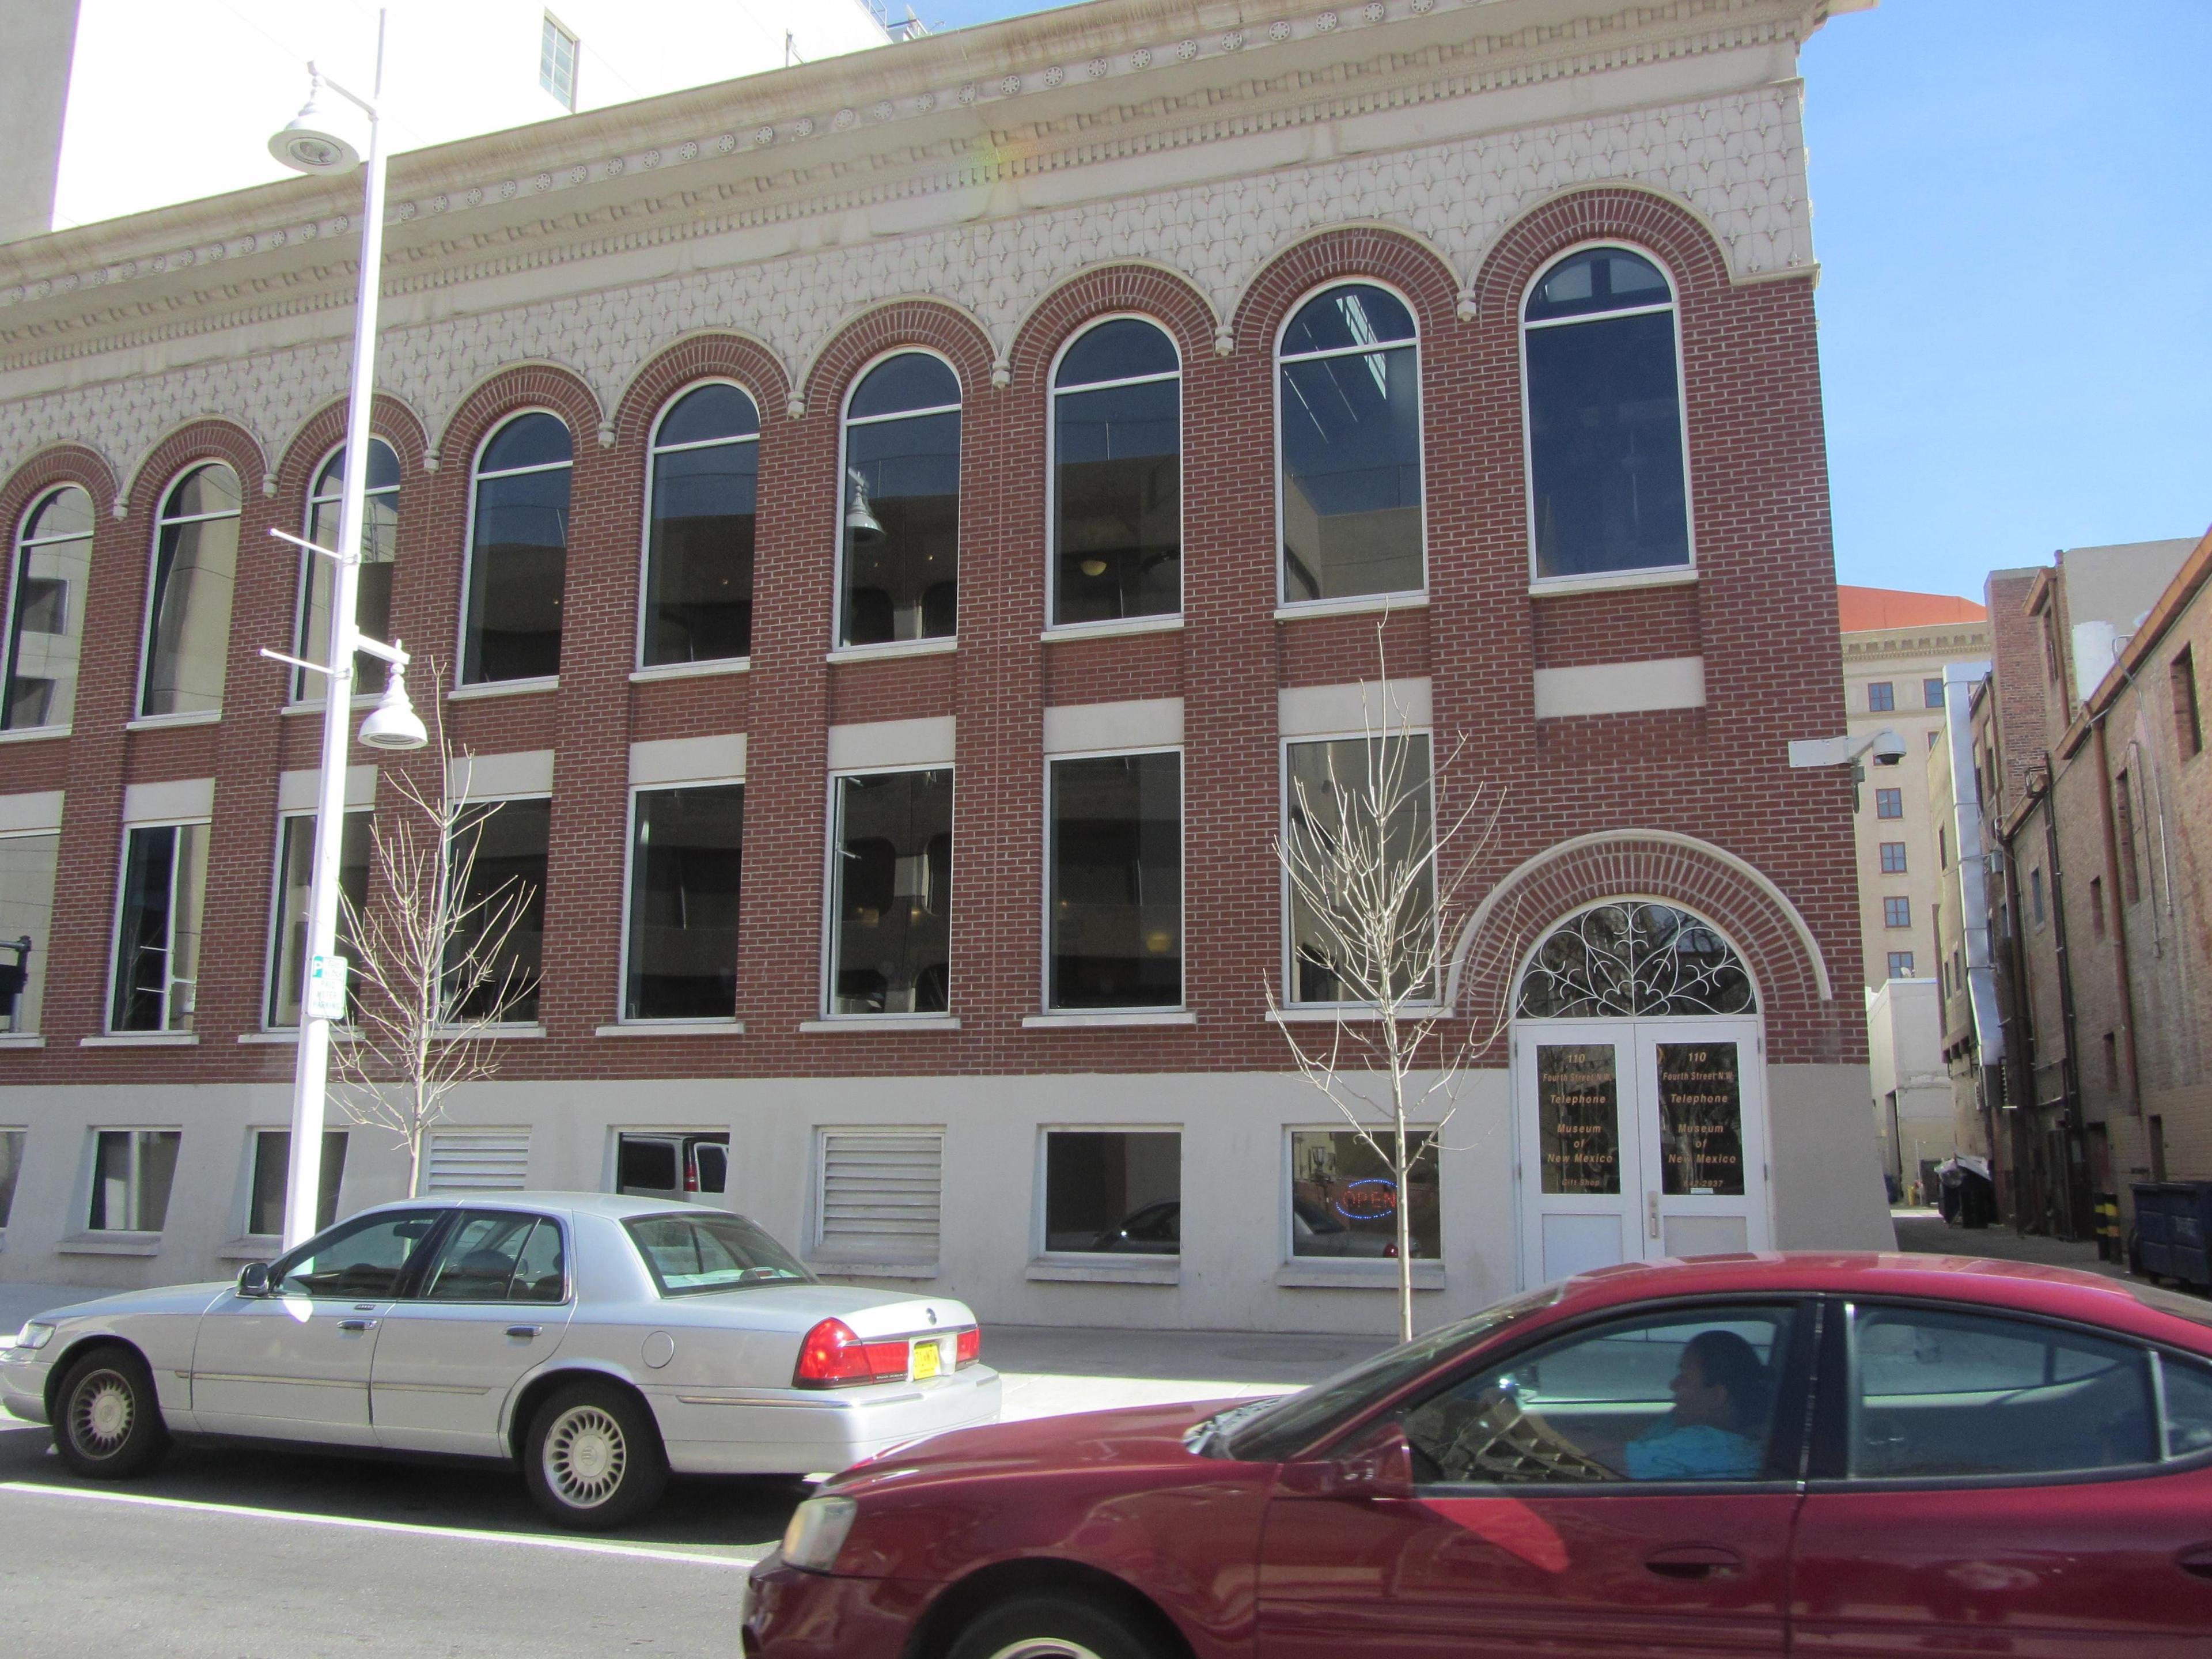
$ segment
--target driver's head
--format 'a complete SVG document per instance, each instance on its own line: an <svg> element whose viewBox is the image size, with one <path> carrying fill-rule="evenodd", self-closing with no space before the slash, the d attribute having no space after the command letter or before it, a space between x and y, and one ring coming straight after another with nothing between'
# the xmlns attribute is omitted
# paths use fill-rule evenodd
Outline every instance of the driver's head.
<svg viewBox="0 0 2212 1659"><path fill-rule="evenodd" d="M1739 1432L1753 1416L1765 1380L1765 1367L1752 1346L1741 1336L1726 1330L1707 1330L1686 1343L1671 1386L1676 1420L1685 1425L1704 1425Z"/></svg>

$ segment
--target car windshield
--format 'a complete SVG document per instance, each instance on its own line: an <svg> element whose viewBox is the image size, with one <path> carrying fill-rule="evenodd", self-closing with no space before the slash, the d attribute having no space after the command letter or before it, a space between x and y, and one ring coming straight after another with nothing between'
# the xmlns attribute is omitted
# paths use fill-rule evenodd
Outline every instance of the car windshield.
<svg viewBox="0 0 2212 1659"><path fill-rule="evenodd" d="M1352 1416L1425 1372L1452 1352L1495 1333L1530 1313L1558 1303L1564 1287L1555 1285L1495 1305L1471 1317L1442 1328L1373 1357L1310 1388L1260 1407L1235 1407L1219 1446L1205 1448L1243 1462L1271 1462L1285 1458L1326 1433L1334 1424Z"/></svg>
<svg viewBox="0 0 2212 1659"><path fill-rule="evenodd" d="M755 1223L732 1213L687 1212L635 1218L623 1222L664 1297L721 1291L772 1283L814 1282L814 1277Z"/></svg>

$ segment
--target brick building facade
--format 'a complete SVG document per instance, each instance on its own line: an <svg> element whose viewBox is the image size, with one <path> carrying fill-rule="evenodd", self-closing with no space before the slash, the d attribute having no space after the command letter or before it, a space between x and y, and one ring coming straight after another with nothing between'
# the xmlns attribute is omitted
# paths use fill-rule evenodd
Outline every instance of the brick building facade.
<svg viewBox="0 0 2212 1659"><path fill-rule="evenodd" d="M1354 736L1378 653L1441 756L1464 733L1475 761L1437 780L1438 822L1476 782L1504 797L1478 913L1446 948L1454 1020L1488 1033L1425 1196L1428 1320L1583 1263L1665 1248L1880 1243L1885 1236L1867 1102L1849 781L1787 767L1788 741L1837 731L1843 709L1795 56L1832 5L1754 0L1599 13L1559 0L1298 14L1109 0L401 157L394 170L377 425L398 465L389 630L444 673L444 720L487 796L548 799L536 1008L499 1042L499 1078L459 1092L428 1176L599 1188L620 1180L626 1134L727 1137L728 1196L835 1274L932 1280L999 1319L1297 1328L1383 1325L1389 1263L1369 1258L1342 1123L1291 1071L1263 988L1296 975L1274 853L1296 745ZM74 712L0 741L0 831L52 843L51 939L39 941L36 1029L0 1038L0 1117L20 1165L0 1275L132 1282L198 1275L256 1254L256 1134L284 1123L292 1049L268 1012L279 823L318 757L319 730L258 650L296 638L299 567L267 530L298 531L343 422L345 189L307 179L0 249L0 520L15 538L70 485L93 504ZM1583 250L1620 250L1676 335L1688 546L1668 563L1548 574L1532 559L1524 327L1537 288ZM1180 598L1172 610L1066 624L1051 610L1053 386L1083 330L1140 317L1171 342L1180 401ZM1286 332L1318 296L1362 304L1351 358L1377 386L1417 363L1416 582L1314 600L1289 589L1278 522ZM1163 752L1180 757L1178 995L1146 1006L1055 1006L1049 981L1054 761ZM757 422L749 645L743 657L640 665L641 545L655 435L678 398L714 380L741 387ZM918 634L854 639L856 385L917 352L957 379L957 577L917 599ZM626 1018L624 949L638 790L744 785L733 1000L704 1018ZM468 668L485 447L530 410L552 416L573 449L552 623L558 672L483 678ZM951 827L884 878L911 915L945 916L949 966L869 1012L836 943L852 917L838 778L951 774ZM218 712L144 713L147 591L181 477L210 461L235 475L240 507ZM198 981L158 1031L118 1030L117 915L133 825L205 825ZM1626 903L1737 988L1733 1001L1535 1008L1522 963L1553 930ZM1542 1143L1565 1109L1536 1073L1567 1053L1619 1067L1615 1189L1605 1203L1547 1206ZM1668 1073L1692 1041L1728 1057L1744 1201L1705 1208L1659 1144ZM1181 1206L1169 1245L1124 1253L1073 1243L1140 1198ZM153 1225L95 1224L125 1158L174 1164ZM406 1173L382 1138L351 1130L339 1208L394 1196ZM1357 332L1399 306L1412 341ZM1083 1196L1093 1158L1115 1197Z"/></svg>

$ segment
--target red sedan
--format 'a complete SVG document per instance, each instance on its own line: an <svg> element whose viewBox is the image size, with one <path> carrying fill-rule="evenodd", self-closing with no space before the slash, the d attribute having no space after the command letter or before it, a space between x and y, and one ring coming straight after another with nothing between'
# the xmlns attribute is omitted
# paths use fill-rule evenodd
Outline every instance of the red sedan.
<svg viewBox="0 0 2212 1659"><path fill-rule="evenodd" d="M1505 1303L1283 1400L1111 1411L954 1432L847 1472L799 1508L781 1547L753 1571L744 1651L756 1659L1340 1659L1353 1651L1417 1659L1650 1655L2212 1656L2212 1306L2071 1271L1923 1256L1744 1256L1607 1269Z"/></svg>

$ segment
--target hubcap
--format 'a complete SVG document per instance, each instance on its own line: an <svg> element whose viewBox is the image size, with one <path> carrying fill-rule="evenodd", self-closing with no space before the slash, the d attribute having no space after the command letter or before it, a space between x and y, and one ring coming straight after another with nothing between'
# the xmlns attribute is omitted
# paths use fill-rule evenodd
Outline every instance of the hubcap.
<svg viewBox="0 0 2212 1659"><path fill-rule="evenodd" d="M627 1462L627 1448L621 1425L609 1413L596 1406L579 1406L560 1415L545 1438L542 1460L546 1483L564 1504L580 1509L594 1508L610 1499L621 1486Z"/></svg>
<svg viewBox="0 0 2212 1659"><path fill-rule="evenodd" d="M1005 1646L991 1656L991 1659L1100 1659L1094 1650L1081 1644L1063 1638L1048 1637L1021 1639Z"/></svg>
<svg viewBox="0 0 2212 1659"><path fill-rule="evenodd" d="M81 1453L97 1459L113 1455L129 1437L135 1416L135 1402L127 1380L112 1370L100 1370L87 1377L76 1391L68 1419L71 1441Z"/></svg>

